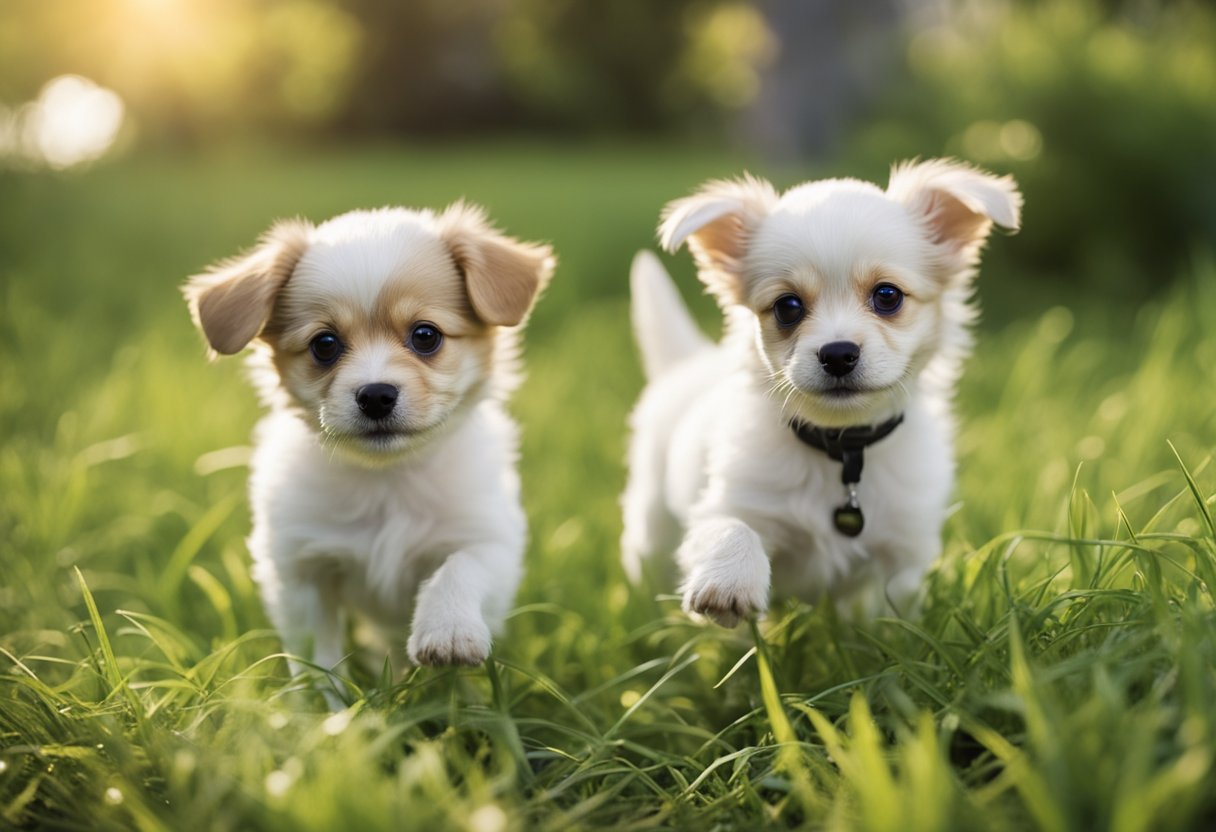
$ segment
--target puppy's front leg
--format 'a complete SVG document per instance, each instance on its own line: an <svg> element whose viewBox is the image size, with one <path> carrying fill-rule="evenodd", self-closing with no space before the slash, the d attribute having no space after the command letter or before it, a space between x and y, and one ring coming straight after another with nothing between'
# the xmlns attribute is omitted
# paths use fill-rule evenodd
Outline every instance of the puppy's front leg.
<svg viewBox="0 0 1216 832"><path fill-rule="evenodd" d="M275 592L263 592L267 610L280 635L286 652L326 670L334 670L343 660L344 617L335 592L306 580L294 580L277 586ZM323 678L317 683L331 710L338 710L345 706L331 678ZM310 671L309 667L293 659L288 659L289 667L294 677Z"/></svg>
<svg viewBox="0 0 1216 832"><path fill-rule="evenodd" d="M695 520L690 526L677 553L677 559L686 577L682 586L684 608L687 612L703 614L725 627L734 627L740 620L767 609L771 575L771 566L759 535L743 521L727 517L712 517Z"/></svg>
<svg viewBox="0 0 1216 832"><path fill-rule="evenodd" d="M518 558L501 546L487 546L466 548L451 555L420 588L407 647L410 660L419 665L477 665L489 655L491 644L491 625L499 625L515 592L519 577Z"/></svg>

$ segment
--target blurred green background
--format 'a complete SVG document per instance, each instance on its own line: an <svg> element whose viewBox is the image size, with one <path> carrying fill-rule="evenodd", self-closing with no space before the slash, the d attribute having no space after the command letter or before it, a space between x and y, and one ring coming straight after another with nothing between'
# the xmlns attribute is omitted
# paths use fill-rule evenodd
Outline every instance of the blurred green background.
<svg viewBox="0 0 1216 832"><path fill-rule="evenodd" d="M5 0L0 18L0 827L209 828L395 828L405 817L426 828L517 829L595 826L915 828L1202 828L1216 822L1216 667L1212 450L1216 445L1216 11L1207 3L1142 0L772 2L508 0L377 2L373 0ZM852 627L823 604L783 604L768 619L766 671L750 634L690 625L664 587L628 588L616 560L626 415L642 384L627 323L627 263L652 237L661 206L707 179L752 170L783 187L824 175L884 180L893 160L950 154L1017 179L1027 199L1022 233L992 239L980 277L980 343L960 388L960 486L921 621ZM247 572L244 457L258 408L238 360L209 364L177 291L184 277L248 245L278 216L322 219L352 208L391 204L439 207L461 197L481 203L510 234L553 243L561 265L526 334L528 379L511 405L524 430L522 474L533 539L518 610L490 669L384 678L357 672L350 721L336 723L288 679ZM684 254L665 258L707 329L719 326ZM94 621L73 568L79 568L101 612Z"/></svg>
<svg viewBox="0 0 1216 832"><path fill-rule="evenodd" d="M1173 0L868 0L859 3L715 0L580 2L569 0L414 0L112 0L8 0L0 13L0 153L10 169L63 168L106 152L120 163L166 151L186 160L224 146L311 147L322 159L370 142L418 142L426 149L476 141L492 156L505 137L562 147L657 141L725 151L720 173L748 164L766 172L779 165L791 182L821 171L879 179L894 159L951 154L1016 176L1029 205L1025 233L994 262L996 291L1011 281L1079 285L1107 296L1142 300L1172 279L1200 246L1216 238L1216 13L1208 3ZM417 200L404 182L396 200ZM478 183L456 181L454 190L473 189Z"/></svg>

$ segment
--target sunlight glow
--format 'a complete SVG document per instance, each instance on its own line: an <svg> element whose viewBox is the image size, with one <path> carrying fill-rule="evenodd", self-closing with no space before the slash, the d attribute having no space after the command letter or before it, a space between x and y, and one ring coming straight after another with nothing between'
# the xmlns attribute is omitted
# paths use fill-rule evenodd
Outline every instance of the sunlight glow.
<svg viewBox="0 0 1216 832"><path fill-rule="evenodd" d="M286 794L291 787L294 779L287 772L280 770L274 770L265 777L265 786L267 793L275 797L281 797Z"/></svg>
<svg viewBox="0 0 1216 832"><path fill-rule="evenodd" d="M507 828L509 820L503 809L493 804L488 804L480 807L471 813L468 819L468 828L473 832L501 832Z"/></svg>
<svg viewBox="0 0 1216 832"><path fill-rule="evenodd" d="M0 159L6 157L30 164L62 169L92 161L104 155L114 144L124 121L125 105L116 93L80 76L64 75L53 79L44 85L37 98L15 110L0 109Z"/></svg>
<svg viewBox="0 0 1216 832"><path fill-rule="evenodd" d="M69 75L55 78L44 86L35 105L34 116L26 121L27 138L32 138L41 156L51 167L64 168L99 158L114 144L126 110L122 100L116 93L82 77Z"/></svg>

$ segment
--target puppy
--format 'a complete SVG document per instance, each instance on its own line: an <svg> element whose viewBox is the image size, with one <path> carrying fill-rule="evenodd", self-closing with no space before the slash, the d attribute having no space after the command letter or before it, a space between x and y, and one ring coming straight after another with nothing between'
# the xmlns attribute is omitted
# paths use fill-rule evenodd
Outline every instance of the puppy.
<svg viewBox="0 0 1216 832"><path fill-rule="evenodd" d="M233 355L252 343L253 377L271 411L257 427L250 482L253 528L248 543L265 608L288 652L329 670L344 659L345 611L355 610L399 644L409 625L408 656L419 665L472 665L485 659L519 584L526 531L516 471L517 429L504 411L504 400L516 382L518 332L555 266L549 247L518 242L492 229L481 210L459 203L440 213L396 208L346 213L317 226L300 221L279 222L250 253L191 278L183 289L194 319L216 354Z"/></svg>
<svg viewBox="0 0 1216 832"><path fill-rule="evenodd" d="M1017 230L1022 201L1014 182L948 160L895 166L886 189L848 178L805 183L779 195L769 183L752 177L707 183L694 195L668 204L658 234L668 252L688 244L703 282L725 312L725 335L714 345L700 333L656 257L644 251L635 259L631 277L633 323L648 383L633 413L628 482L623 497L622 565L635 581L653 556L673 552L682 573L683 607L728 626L767 608L772 584L785 596L840 599L847 613L878 614L888 602L901 612L938 550L953 479L951 398L975 313L968 302L981 250L994 224Z"/></svg>

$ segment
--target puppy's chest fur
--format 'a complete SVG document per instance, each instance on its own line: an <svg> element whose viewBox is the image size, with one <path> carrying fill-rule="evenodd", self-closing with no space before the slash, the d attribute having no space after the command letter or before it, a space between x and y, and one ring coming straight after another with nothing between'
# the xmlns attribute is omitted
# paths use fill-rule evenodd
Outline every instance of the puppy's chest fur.
<svg viewBox="0 0 1216 832"><path fill-rule="evenodd" d="M820 450L806 446L795 436L780 408L744 374L718 386L692 405L684 421L710 423L702 444L695 431L676 426L676 433L700 444L703 477L696 488L685 488L685 493L697 493L697 499L677 511L685 522L698 516L726 515L741 518L763 538L772 560L773 582L778 595L813 595L825 591L846 593L877 571L889 574L907 560L909 549L925 551L925 557L935 556L953 478L949 429L944 403L925 397L913 397L897 431L864 451L864 471L857 490L867 525L859 537L849 537L836 530L832 514L846 499L839 463Z"/></svg>
<svg viewBox="0 0 1216 832"><path fill-rule="evenodd" d="M322 584L338 595L344 604L380 624L396 626L408 623L417 587L453 552L489 539L523 547L525 523L517 504L518 483L507 462L514 456L515 429L496 402L483 402L462 425L416 456L383 468L370 469L347 462L320 443L318 437L294 416L280 412L270 414L260 423L250 485L254 527L249 541L258 581L274 581L289 576Z"/></svg>

